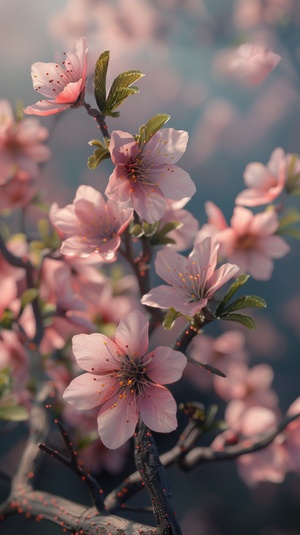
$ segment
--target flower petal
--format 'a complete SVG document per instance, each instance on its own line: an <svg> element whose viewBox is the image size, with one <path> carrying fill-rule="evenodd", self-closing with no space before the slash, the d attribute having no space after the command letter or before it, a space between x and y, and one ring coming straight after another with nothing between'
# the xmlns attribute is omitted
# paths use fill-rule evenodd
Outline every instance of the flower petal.
<svg viewBox="0 0 300 535"><path fill-rule="evenodd" d="M180 379L187 362L187 359L183 353L173 350L168 347L160 346L144 357L143 361L146 363L150 356L151 360L147 365L147 374L154 383L163 384L170 384Z"/></svg>
<svg viewBox="0 0 300 535"><path fill-rule="evenodd" d="M104 445L111 449L116 449L126 442L134 434L138 419L138 413L136 403L136 401L133 396L127 396L120 399L116 398L113 399L102 407L97 418L99 435Z"/></svg>
<svg viewBox="0 0 300 535"><path fill-rule="evenodd" d="M162 386L158 385L152 385L144 389L144 394L139 396L137 399L137 403L141 418L148 428L154 431L164 433L174 431L177 427L177 417L176 419L177 405L175 400L169 390Z"/></svg>
<svg viewBox="0 0 300 535"><path fill-rule="evenodd" d="M123 351L124 355L128 355L132 357L137 356L143 356L147 352L149 343L148 331L149 327L149 323L145 316L138 310L134 310L121 319L121 320L115 334L115 341L119 348Z"/></svg>
<svg viewBox="0 0 300 535"><path fill-rule="evenodd" d="M81 334L73 336L72 341L72 349L78 364L81 368L89 372L103 374L108 371L118 370L120 366L119 351L117 345L107 337L105 335L97 333L93 333L91 334Z"/></svg>

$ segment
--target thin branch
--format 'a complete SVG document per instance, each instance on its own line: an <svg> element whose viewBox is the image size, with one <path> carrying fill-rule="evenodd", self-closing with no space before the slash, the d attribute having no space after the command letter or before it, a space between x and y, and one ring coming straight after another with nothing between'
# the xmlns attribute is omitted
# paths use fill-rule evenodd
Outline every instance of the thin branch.
<svg viewBox="0 0 300 535"><path fill-rule="evenodd" d="M52 456L76 473L80 478L87 485L94 505L99 513L105 512L103 495L103 491L97 481L86 471L84 467L78 464L78 459L76 453L73 448L72 443L67 433L58 420L54 421L59 429L70 455L70 459L69 459L57 451L43 443L39 444L39 448Z"/></svg>

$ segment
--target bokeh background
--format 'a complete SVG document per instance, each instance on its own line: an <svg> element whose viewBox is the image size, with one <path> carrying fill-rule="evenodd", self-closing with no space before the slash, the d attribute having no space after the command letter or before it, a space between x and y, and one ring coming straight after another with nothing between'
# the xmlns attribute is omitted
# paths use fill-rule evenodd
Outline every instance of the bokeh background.
<svg viewBox="0 0 300 535"><path fill-rule="evenodd" d="M121 109L121 118L108 120L110 129L120 129L136 133L140 125L157 113L168 113L171 117L168 126L188 130L190 137L188 148L180 163L191 175L197 186L197 192L188 207L203 224L206 220L204 206L205 200L211 200L221 208L229 221L234 205L235 196L244 188L243 172L247 163L254 161L267 162L273 149L279 146L289 153L300 152L300 1L295 0L53 0L49 2L34 0L0 0L1 86L0 98L7 98L14 106L20 99L25 106L37 101L30 77L30 66L36 61L50 62L60 58L62 51L68 51L75 40L84 35L88 38L90 46L90 79L86 99L93 105L92 77L94 62L102 51L111 50L111 57L108 77L111 81L118 72L133 68L140 69L146 76L139 81L140 94L129 98ZM300 535L300 475L289 474L283 485L262 484L252 489L247 488L237 475L234 463L200 466L193 474L183 474L171 469L169 476L176 509L186 535ZM268 304L267 311L257 315L258 328L255 334L247 333L247 340L253 363L269 362L275 369L275 385L283 413L300 393L300 323L299 242L291 241L291 251L288 256L277 261L272 278L266 283L251 281L246 291L264 297ZM79 184L89 184L103 192L111 169L106 162L94 171L89 171L86 162L92 151L87 142L98 135L96 127L82 108L41 120L53 133L49 141L54 158L44 167L42 189L44 198L49 201L58 201L61 206L71 201ZM228 73L226 67L226 53L243 42L251 42L264 45L283 57L278 66L261 85L252 88L241 84ZM40 486L54 492L69 477L69 485L64 495L79 501L88 499L81 487L55 462L47 460L40 476ZM59 534L61 530L54 526L31 523L23 526L23 533ZM180 394L184 400L200 395L192 390ZM208 333L220 333L220 328L213 327ZM168 443L162 439L160 447L166 450Z"/></svg>

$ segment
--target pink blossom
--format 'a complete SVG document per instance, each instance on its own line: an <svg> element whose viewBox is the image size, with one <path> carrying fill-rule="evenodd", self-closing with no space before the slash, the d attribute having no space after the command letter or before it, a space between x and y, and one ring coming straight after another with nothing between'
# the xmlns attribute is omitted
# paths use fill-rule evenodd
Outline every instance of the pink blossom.
<svg viewBox="0 0 300 535"><path fill-rule="evenodd" d="M123 202L130 203L139 216L150 223L154 223L162 218L165 212L167 204L166 198L173 200L180 200L195 193L195 186L188 173L174 165L184 153L187 145L188 135L186 131L178 131L171 128L166 128L159 131L145 144L141 147L132 135L126 132L118 131L112 132L109 148L112 160L116 167L111 175L105 192L107 196L117 202Z"/></svg>
<svg viewBox="0 0 300 535"><path fill-rule="evenodd" d="M205 209L207 216L208 222L201 227L197 234L195 239L195 243L201 241L205 238L211 236L215 236L219 232L223 231L223 230L228 228L228 225L222 212L213 202L207 201L205 204Z"/></svg>
<svg viewBox="0 0 300 535"><path fill-rule="evenodd" d="M232 361L228 364L226 380L218 376L214 376L214 387L216 392L219 396L227 401L234 399L239 399L249 406L255 405L259 405L274 409L277 405L278 401L276 394L271 388L274 374L271 366L264 364L260 364L255 366L250 369L245 363Z"/></svg>
<svg viewBox="0 0 300 535"><path fill-rule="evenodd" d="M274 430L277 426L277 417L275 413L268 408L257 405L249 407L242 402L236 400L229 403L226 409L225 418L231 429L218 436L212 444L213 448L218 450L223 449L227 441L227 436L232 442L234 435L236 443L246 441L245 445L249 447L257 441L264 434L269 431ZM237 461L238 471L243 480L250 486L254 486L261 481L270 481L274 483L281 483L284 479L286 473L288 469L288 456L284 444L284 436L281 434L274 439L267 447L262 450L240 456Z"/></svg>
<svg viewBox="0 0 300 535"><path fill-rule="evenodd" d="M181 353L166 347L160 346L148 353L148 331L149 323L140 311L134 310L121 320L115 334L115 342L101 334L96 333L89 335L82 334L73 337L73 351L79 366L88 372L75 378L66 390L63 396L69 403L79 410L85 410L99 407L98 422L98 431L103 444L112 449L116 449L127 441L134 433L139 416L150 429L159 432L169 432L177 428L176 411L176 403L169 390L161 385L176 382L181 376L186 363L186 357Z"/></svg>
<svg viewBox="0 0 300 535"><path fill-rule="evenodd" d="M63 240L61 252L66 255L75 255L83 257L89 256L93 253L98 253L102 261L113 261L116 257L116 252L121 242L120 235L128 225L133 215L132 208L120 209L118 205L110 200L106 203L101 193L89 186L82 185L77 190L73 203L61 209L60 210L54 202L50 210L50 218L57 230L63 234Z"/></svg>
<svg viewBox="0 0 300 535"><path fill-rule="evenodd" d="M299 475L300 471L300 418L298 418L290 423L287 427L285 431L285 446L289 455L290 471L296 471ZM290 416L300 414L300 397L298 397L292 404L287 411L287 415Z"/></svg>
<svg viewBox="0 0 300 535"><path fill-rule="evenodd" d="M196 232L198 231L199 223L197 219L187 210L183 208L190 199L186 198L179 201L173 201L167 200L166 209L165 213L160 222L159 231L166 225L173 222L178 223L177 227L166 234L166 237L171 239L176 243L172 244L167 245L176 251L180 251L188 249L192 246Z"/></svg>
<svg viewBox="0 0 300 535"><path fill-rule="evenodd" d="M238 270L238 266L227 263L216 269L217 261L217 254L219 246L216 240L209 237L195 245L193 250L187 258L179 254L172 250L163 250L158 252L155 263L156 273L171 286L161 285L151 290L148 294L144 295L141 301L143 304L160 308L168 308L172 307L182 314L190 317L195 315L206 306L208 302L213 296L229 279L235 275Z"/></svg>
<svg viewBox="0 0 300 535"><path fill-rule="evenodd" d="M0 186L0 212L7 212L28 205L33 198L37 194L38 188L37 180L29 178L24 180L23 172L19 172L7 182L1 185Z"/></svg>
<svg viewBox="0 0 300 535"><path fill-rule="evenodd" d="M256 206L270 203L280 195L286 182L286 159L283 149L277 148L272 153L269 162L266 166L258 162L254 162L247 165L244 174L245 185L249 188L239 193L235 201L237 205Z"/></svg>
<svg viewBox="0 0 300 535"><path fill-rule="evenodd" d="M249 358L245 348L245 336L241 331L235 330L231 330L222 334L216 338L200 333L192 341L190 349L190 356L196 361L211 365L222 371L227 375L229 366L231 362L245 362ZM186 378L202 390L207 390L212 388L213 384L213 375L205 373L195 373L195 367L192 363L188 363L184 373Z"/></svg>
<svg viewBox="0 0 300 535"><path fill-rule="evenodd" d="M232 72L241 83L250 86L256 86L263 82L265 79L279 63L281 56L272 52L272 51L267 48L251 43L244 43L235 52L232 58L230 67Z"/></svg>
<svg viewBox="0 0 300 535"><path fill-rule="evenodd" d="M255 215L249 210L243 207L235 207L230 227L214 235L220 244L220 254L230 261L238 265L241 273L248 273L254 278L260 280L268 280L271 276L273 268L272 258L280 258L289 252L289 246L282 237L275 235L279 225L277 213L273 210L269 210Z"/></svg>
<svg viewBox="0 0 300 535"><path fill-rule="evenodd" d="M24 111L25 113L45 116L57 113L65 110L71 107L75 108L81 106L84 98L87 68L87 57L88 45L86 37L83 37L76 42L72 48L65 56L62 67L56 63L49 63L37 62L32 65L31 73L34 89L47 97L47 100L40 100L36 104L27 107Z"/></svg>
<svg viewBox="0 0 300 535"><path fill-rule="evenodd" d="M39 174L38 164L49 159L50 155L50 150L43 142L48 138L48 130L40 125L39 121L36 119L27 118L16 121L10 103L5 99L0 99L0 187L17 175L20 180L37 178Z"/></svg>

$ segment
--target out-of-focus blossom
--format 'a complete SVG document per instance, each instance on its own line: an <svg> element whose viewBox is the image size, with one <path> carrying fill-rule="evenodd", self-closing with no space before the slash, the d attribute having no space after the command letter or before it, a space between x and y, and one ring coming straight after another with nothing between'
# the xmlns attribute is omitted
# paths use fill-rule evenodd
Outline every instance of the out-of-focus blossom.
<svg viewBox="0 0 300 535"><path fill-rule="evenodd" d="M256 44L250 43L244 43L234 51L229 65L229 69L235 78L247 86L255 86L261 84L279 63L281 56L272 52L272 51Z"/></svg>
<svg viewBox="0 0 300 535"><path fill-rule="evenodd" d="M17 175L19 180L37 179L39 172L39 164L49 159L50 155L50 150L44 143L48 136L48 130L40 125L39 121L35 119L24 118L17 121L14 116L12 108L9 102L5 99L0 99L0 186L4 185Z"/></svg>
<svg viewBox="0 0 300 535"><path fill-rule="evenodd" d="M269 161L266 166L259 162L254 162L247 165L244 174L244 178L247 189L238 194L235 201L237 205L252 206L256 206L270 203L280 195L286 182L287 169L285 153L282 148L277 148L272 153Z"/></svg>
<svg viewBox="0 0 300 535"><path fill-rule="evenodd" d="M9 212L15 209L28 205L38 192L38 185L36 179L30 179L24 180L22 172L17 174L7 182L0 186L0 213Z"/></svg>
<svg viewBox="0 0 300 535"><path fill-rule="evenodd" d="M185 151L189 135L184 131L178 131L171 128L164 128L154 134L152 138L141 147L132 135L126 132L118 131L112 132L109 148L112 160L116 167L111 175L105 193L113 201L130 203L139 216L150 223L154 223L162 218L165 212L167 203L166 199L177 200L192 196L196 190L195 185L187 172L174 164L178 161Z"/></svg>
<svg viewBox="0 0 300 535"><path fill-rule="evenodd" d="M274 409L277 407L278 400L276 394L271 388L274 374L271 366L264 364L260 364L255 366L250 369L244 362L229 362L227 369L227 375L226 380L218 376L214 376L214 386L215 390L219 396L227 401L235 399L243 400L243 402L249 406L255 405L259 405Z"/></svg>
<svg viewBox="0 0 300 535"><path fill-rule="evenodd" d="M61 252L66 255L75 255L85 257L93 253L97 253L103 261L112 261L116 259L116 252L121 242L120 236L128 225L132 218L133 212L132 208L120 209L119 205L109 199L106 203L100 192L89 186L82 185L77 190L73 204L68 205L60 210L55 203L51 206L50 213L50 217L52 222L55 227L63 236L63 240Z"/></svg>
<svg viewBox="0 0 300 535"><path fill-rule="evenodd" d="M87 57L88 45L86 37L83 37L74 43L74 47L66 54L63 63L63 67L56 63L49 63L37 62L32 65L31 73L34 89L47 97L47 100L40 100L36 104L26 107L24 113L45 116L61 112L71 107L75 108L81 106L84 98L87 68Z"/></svg>
<svg viewBox="0 0 300 535"><path fill-rule="evenodd" d="M79 462L83 461L84 466L94 474L99 474L103 469L112 474L117 474L123 469L128 457L128 443L122 445L118 451L106 448L99 437L97 430L97 422L98 408L85 411L77 411L74 407L69 404L65 404L63 408L63 419L67 426L71 428L70 432L74 442L77 443Z"/></svg>
<svg viewBox="0 0 300 535"><path fill-rule="evenodd" d="M190 199L186 198L179 201L167 201L166 210L164 215L160 222L158 233L166 225L173 222L178 223L177 227L166 234L166 237L171 239L176 243L172 244L168 244L168 246L175 250L180 251L185 250L192 246L196 232L198 231L199 223L197 219L187 210L183 208Z"/></svg>
<svg viewBox="0 0 300 535"><path fill-rule="evenodd" d="M288 452L289 456L290 466L290 470L295 472L300 473L300 418L298 418L290 423L287 427L285 431L285 446ZM298 397L292 404L287 411L287 415L290 416L300 414L300 397Z"/></svg>
<svg viewBox="0 0 300 535"><path fill-rule="evenodd" d="M236 400L229 403L226 409L225 415L225 419L228 424L230 429L217 437L212 444L212 449L221 450L228 444L233 442L237 443L245 440L248 447L259 439L260 435L269 431L274 430L277 426L277 415L271 409L257 405L249 407L242 402ZM261 450L238 457L237 464L239 474L248 486L254 486L262 481L270 481L274 483L280 483L284 480L285 475L289 468L289 458L284 443L284 437L282 433L276 437L269 445Z"/></svg>
<svg viewBox="0 0 300 535"><path fill-rule="evenodd" d="M209 237L195 245L193 250L187 258L179 254L172 250L163 250L158 252L155 263L156 273L171 286L162 285L152 289L149 293L144 295L141 301L143 304L160 308L173 308L184 315L193 316L203 309L216 292L232 277L236 274L239 268L235 265L227 263L216 269L217 263L217 254L219 246L215 239Z"/></svg>
<svg viewBox="0 0 300 535"><path fill-rule="evenodd" d="M245 336L241 331L235 330L231 330L222 334L216 338L200 333L193 339L190 350L191 357L196 361L210 365L220 370L227 375L228 373L228 367L231 362L244 362L248 360L249 356L245 348ZM213 384L213 378L212 374L206 373L201 370L196 374L195 367L192 363L188 363L184 373L185 377L202 390L207 390L212 388Z"/></svg>
<svg viewBox="0 0 300 535"><path fill-rule="evenodd" d="M0 344L0 370L6 368L10 368L12 377L14 381L14 392L17 396L25 385L29 378L29 360L24 345L24 340L14 331L5 329L1 329Z"/></svg>
<svg viewBox="0 0 300 535"><path fill-rule="evenodd" d="M201 241L210 236L214 236L218 233L228 228L228 225L226 221L223 213L217 205L210 201L205 202L205 210L207 217L207 223L202 226L198 232L196 236L195 242Z"/></svg>
<svg viewBox="0 0 300 535"><path fill-rule="evenodd" d="M250 29L263 23L274 24L285 21L288 18L292 16L295 9L297 1L293 0L236 0L236 5L233 11L233 24L240 30L245 30Z"/></svg>
<svg viewBox="0 0 300 535"><path fill-rule="evenodd" d="M115 449L125 443L134 433L139 416L150 429L160 432L169 432L177 428L176 411L176 403L169 390L161 385L176 382L181 376L186 363L186 358L182 353L160 346L148 353L148 331L149 323L140 311L134 310L121 320L116 330L114 342L102 334L80 335L73 337L73 351L79 366L88 372L75 378L66 390L63 397L72 405L79 410L85 410L99 407L98 422L98 430L100 438L107 447Z"/></svg>
<svg viewBox="0 0 300 535"><path fill-rule="evenodd" d="M67 341L73 335L81 331L89 332L93 331L94 326L89 317L83 297L75 293L72 286L71 269L64 262L48 258L46 258L43 263L42 269L40 275L40 297L48 307L52 304L52 310L50 309L48 319L40 349L42 353L47 353L54 348L57 349L64 347Z"/></svg>
<svg viewBox="0 0 300 535"><path fill-rule="evenodd" d="M275 235L279 225L278 217L275 210L268 210L262 213L254 214L248 209L243 207L236 206L231 221L231 226L219 232L214 231L214 235L220 246L220 255L239 266L241 273L248 273L254 278L260 280L268 280L271 276L273 268L273 263L272 258L280 258L289 252L289 246L282 237Z"/></svg>

